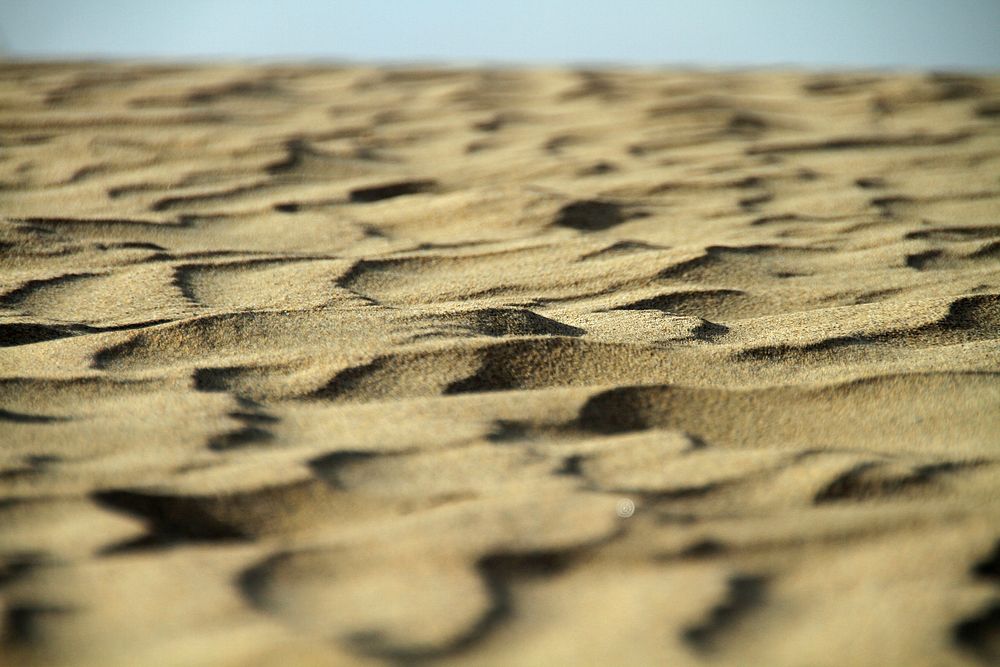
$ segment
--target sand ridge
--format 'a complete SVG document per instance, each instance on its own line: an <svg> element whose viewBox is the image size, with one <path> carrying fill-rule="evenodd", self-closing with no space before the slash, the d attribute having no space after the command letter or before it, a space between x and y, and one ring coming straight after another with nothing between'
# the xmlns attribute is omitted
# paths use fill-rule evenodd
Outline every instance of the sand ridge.
<svg viewBox="0 0 1000 667"><path fill-rule="evenodd" d="M425 69L380 67L5 63L0 78L0 663L35 665L473 664L478 665L976 665L1000 658L1000 501L1000 79L952 74Z"/></svg>

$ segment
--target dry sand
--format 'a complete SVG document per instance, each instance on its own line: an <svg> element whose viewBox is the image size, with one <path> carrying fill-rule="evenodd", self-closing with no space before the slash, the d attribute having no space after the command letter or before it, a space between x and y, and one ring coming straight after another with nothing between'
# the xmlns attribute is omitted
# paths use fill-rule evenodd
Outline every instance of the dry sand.
<svg viewBox="0 0 1000 667"><path fill-rule="evenodd" d="M952 75L428 70L377 68L11 64L0 68L0 607L3 623L0 663L36 665L350 665L354 664L595 665L975 665L1000 657L1000 80Z"/></svg>

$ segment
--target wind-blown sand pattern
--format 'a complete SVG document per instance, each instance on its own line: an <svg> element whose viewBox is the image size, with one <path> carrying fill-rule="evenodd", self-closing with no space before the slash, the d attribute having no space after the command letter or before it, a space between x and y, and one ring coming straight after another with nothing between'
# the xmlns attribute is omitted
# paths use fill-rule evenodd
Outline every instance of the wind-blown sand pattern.
<svg viewBox="0 0 1000 667"><path fill-rule="evenodd" d="M297 67L6 64L0 71L0 421L0 663L33 665L890 665L976 665L1000 659L1000 78L953 75L445 70Z"/></svg>

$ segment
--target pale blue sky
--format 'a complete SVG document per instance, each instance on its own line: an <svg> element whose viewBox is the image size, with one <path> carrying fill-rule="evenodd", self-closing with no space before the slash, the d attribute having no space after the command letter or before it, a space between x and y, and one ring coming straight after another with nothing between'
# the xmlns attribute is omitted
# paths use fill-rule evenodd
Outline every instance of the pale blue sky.
<svg viewBox="0 0 1000 667"><path fill-rule="evenodd" d="M0 0L0 44L6 53L22 57L96 56L100 57L318 59L328 60L537 64L572 63L654 65L687 64L734 66L793 65L816 67L885 67L1000 70L1000 0L614 0L340 0Z"/></svg>

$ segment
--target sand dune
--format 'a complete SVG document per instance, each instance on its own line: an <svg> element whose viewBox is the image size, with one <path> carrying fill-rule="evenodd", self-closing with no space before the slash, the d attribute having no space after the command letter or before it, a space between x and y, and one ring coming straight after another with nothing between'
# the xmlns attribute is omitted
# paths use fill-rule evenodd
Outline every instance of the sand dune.
<svg viewBox="0 0 1000 667"><path fill-rule="evenodd" d="M463 664L486 665L976 665L1000 661L1000 139L998 78L940 74L405 69L350 67L7 63L0 75L0 663L23 665L292 665Z"/></svg>

